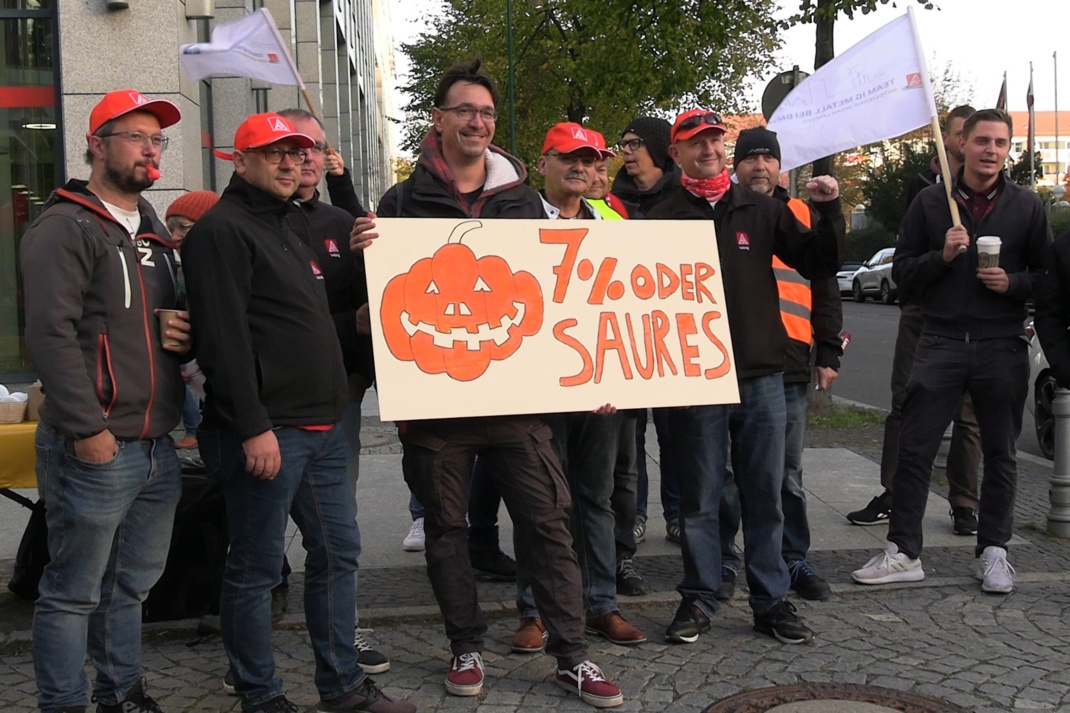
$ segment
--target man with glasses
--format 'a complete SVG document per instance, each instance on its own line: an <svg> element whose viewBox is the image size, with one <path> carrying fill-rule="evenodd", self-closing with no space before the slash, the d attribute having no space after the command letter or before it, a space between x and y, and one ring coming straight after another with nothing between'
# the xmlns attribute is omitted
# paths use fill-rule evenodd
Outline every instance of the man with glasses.
<svg viewBox="0 0 1070 713"><path fill-rule="evenodd" d="M143 688L141 658L141 604L164 570L181 483L181 469L168 433L178 424L184 389L179 365L189 348L189 325L182 311L161 327L154 310L179 308L175 267L167 232L142 192L153 185L167 141L160 131L180 121L179 108L167 100L149 100L133 89L108 93L90 112L86 159L90 167L89 181L73 180L56 190L22 241L20 257L25 278L26 342L48 396L42 407L36 435L38 488L47 508L49 562L40 581L33 623L34 667L41 711L85 713L91 687L84 671L87 652L96 672L91 696L103 713L161 710ZM180 346L163 346L161 330Z"/></svg>
<svg viewBox="0 0 1070 713"><path fill-rule="evenodd" d="M192 227L182 250L191 314L198 333L198 360L207 379L205 413L199 440L204 463L222 479L231 539L221 597L221 629L237 692L244 712L291 713L299 709L286 698L276 673L271 643L271 589L279 582L289 516L298 524L306 552L305 615L316 663L315 683L321 697L317 710L331 712L413 713L415 705L389 700L363 672L354 642L357 559L361 549L353 493L347 472L347 443L339 423L348 401L346 373L324 284L324 271L310 247L309 222L291 199L301 185L300 168L317 142L276 113L251 115L238 127L234 142L234 174L219 203Z"/></svg>
<svg viewBox="0 0 1070 713"><path fill-rule="evenodd" d="M561 466L551 443L553 433L547 420L537 415L505 415L489 417L431 419L408 422L402 432L405 481L425 508L425 553L430 581L442 614L453 657L445 682L447 693L459 696L479 696L484 684L483 647L487 624L479 605L467 544L466 513L474 459L484 460L505 502L514 524L514 540L518 562L537 575L531 581L535 603L548 632L545 650L557 659L556 682L595 707L614 707L624 702L620 691L587 656L580 571L569 530L570 496ZM413 176L389 189L380 202L377 213L381 217L541 219L546 217L539 194L525 185L527 171L519 160L492 145L499 92L478 59L446 70L435 89L431 129L422 143ZM375 236L373 220L358 220L351 235L351 248L366 248Z"/></svg>
<svg viewBox="0 0 1070 713"><path fill-rule="evenodd" d="M721 584L719 509L730 440L733 471L739 490L745 539L745 564L755 630L789 644L811 641L813 633L799 618L787 597L790 579L787 565L782 557L783 521L781 493L784 478L786 411L783 372L787 337L780 313L780 301L772 262L774 255L809 279L834 277L842 258L845 227L838 197L838 185L832 177L819 176L808 184L817 220L812 231L801 225L784 202L732 184L726 165L724 138L726 129L719 114L695 108L678 116L672 128L670 153L682 170L682 189L649 212L652 219L702 220L714 223L740 394L740 404L669 409L669 427L673 452L687 478L679 479L684 577L677 589L683 598L665 636L672 643L692 643L711 626L710 619L720 606L715 595Z"/></svg>
<svg viewBox="0 0 1070 713"><path fill-rule="evenodd" d="M669 154L670 126L665 119L642 116L635 119L623 130L619 146L624 170L618 172L611 192L623 200L637 204L643 214L679 188L679 171Z"/></svg>

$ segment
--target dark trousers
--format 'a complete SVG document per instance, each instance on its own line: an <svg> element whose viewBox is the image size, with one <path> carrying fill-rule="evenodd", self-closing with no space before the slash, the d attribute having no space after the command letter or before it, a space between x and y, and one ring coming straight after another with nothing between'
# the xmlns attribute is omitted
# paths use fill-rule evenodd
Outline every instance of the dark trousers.
<svg viewBox="0 0 1070 713"><path fill-rule="evenodd" d="M985 339L968 342L924 334L919 340L909 387L903 405L898 467L895 477L895 491L888 540L913 559L919 557L923 547L922 524L933 463L944 431L954 416L964 393L972 398L980 429L984 461L978 529L977 555L987 546L1005 547L1012 535L1016 479L1016 441L1020 433L1029 372L1026 342L1020 338Z"/></svg>
<svg viewBox="0 0 1070 713"><path fill-rule="evenodd" d="M637 516L638 494L638 458L636 446L636 425L637 419L633 413L626 413L621 422L617 456L614 471L614 486L612 496L612 507L615 517L614 537L617 561L634 557L637 549L634 532Z"/></svg>
<svg viewBox="0 0 1070 713"><path fill-rule="evenodd" d="M892 401L890 412L886 419L881 465L881 483L885 490L893 493L893 504L895 500L894 480L897 468L903 406L915 358L915 354L923 323L922 309L919 304L901 304L901 312L893 359L891 379ZM955 414L946 472L949 483L948 499L952 507L968 507L976 511L979 507L978 490L978 472L981 456L980 432L972 402L968 394L961 401L961 406Z"/></svg>
<svg viewBox="0 0 1070 713"><path fill-rule="evenodd" d="M486 624L480 605L468 553L466 516L474 459L483 458L514 522L514 543L518 560L525 562L531 573L534 598L549 633L546 651L570 668L587 659L580 571L569 530L570 495L564 474L552 446L552 429L536 416L501 416L491 417L410 422L403 438L405 478L410 489L425 507L426 558L429 578L441 611L453 655L482 651Z"/></svg>
<svg viewBox="0 0 1070 713"><path fill-rule="evenodd" d="M660 488L663 515L666 522L675 521L679 518L680 502L678 479L678 470L670 443L669 418L669 408L653 408L651 412L656 431L659 452ZM646 461L646 448L647 410L638 410L636 425L636 439L638 483L637 488L637 517L645 521L648 517L648 503L649 485Z"/></svg>

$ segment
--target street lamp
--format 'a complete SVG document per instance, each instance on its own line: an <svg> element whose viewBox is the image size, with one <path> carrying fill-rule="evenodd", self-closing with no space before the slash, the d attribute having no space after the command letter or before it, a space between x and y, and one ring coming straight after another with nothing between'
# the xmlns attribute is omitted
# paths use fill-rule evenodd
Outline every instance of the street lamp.
<svg viewBox="0 0 1070 713"><path fill-rule="evenodd" d="M1051 211L1063 211L1070 207L1070 203L1064 200L1067 193L1066 189L1060 184L1056 183L1051 190L1049 194L1049 202Z"/></svg>

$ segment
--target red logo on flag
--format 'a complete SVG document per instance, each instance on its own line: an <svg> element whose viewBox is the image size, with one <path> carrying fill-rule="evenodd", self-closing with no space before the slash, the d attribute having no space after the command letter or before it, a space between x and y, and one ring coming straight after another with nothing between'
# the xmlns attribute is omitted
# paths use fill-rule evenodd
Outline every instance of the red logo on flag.
<svg viewBox="0 0 1070 713"><path fill-rule="evenodd" d="M736 233L737 247L742 250L749 250L750 244L749 237L747 233L741 231Z"/></svg>
<svg viewBox="0 0 1070 713"><path fill-rule="evenodd" d="M309 262L313 273L316 278L321 280L323 279L322 272L320 268L314 260Z"/></svg>
<svg viewBox="0 0 1070 713"><path fill-rule="evenodd" d="M269 62L273 63L277 63L279 62L279 58L277 54L272 53L268 53L267 56Z"/></svg>
<svg viewBox="0 0 1070 713"><path fill-rule="evenodd" d="M922 77L920 73L912 73L907 75L906 79L908 87L922 87Z"/></svg>
<svg viewBox="0 0 1070 713"><path fill-rule="evenodd" d="M323 241L327 251L332 258L340 258L340 251L336 240L332 239L327 239Z"/></svg>

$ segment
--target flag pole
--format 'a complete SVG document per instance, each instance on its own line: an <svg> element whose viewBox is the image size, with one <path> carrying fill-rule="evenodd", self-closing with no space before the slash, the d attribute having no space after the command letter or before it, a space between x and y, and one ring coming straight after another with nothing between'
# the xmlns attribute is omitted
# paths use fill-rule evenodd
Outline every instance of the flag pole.
<svg viewBox="0 0 1070 713"><path fill-rule="evenodd" d="M1058 186L1060 182L1059 165L1059 149L1060 145L1059 134L1058 90L1057 75L1057 52L1053 52L1054 78L1055 127L1055 175L1054 184Z"/></svg>
<svg viewBox="0 0 1070 713"><path fill-rule="evenodd" d="M282 49L286 60L293 74L299 88L300 92L306 103L309 111L321 125L323 124L322 117L313 102L310 95L305 86L302 78L286 44L282 37L272 16L269 9L265 7L260 9L267 15L271 29L279 45ZM325 134L325 145L326 149L333 151Z"/></svg>
<svg viewBox="0 0 1070 713"><path fill-rule="evenodd" d="M931 81L928 71L926 59L922 54L913 7L909 5L908 13L912 30L915 40L914 44L918 55L917 59L919 67L922 73L922 84L928 100L930 109L930 128L932 132L937 150L939 164L953 226L957 227L961 225L961 220L957 204L954 199L952 189L952 179L943 139ZM965 246L960 246L960 253L967 251Z"/></svg>

